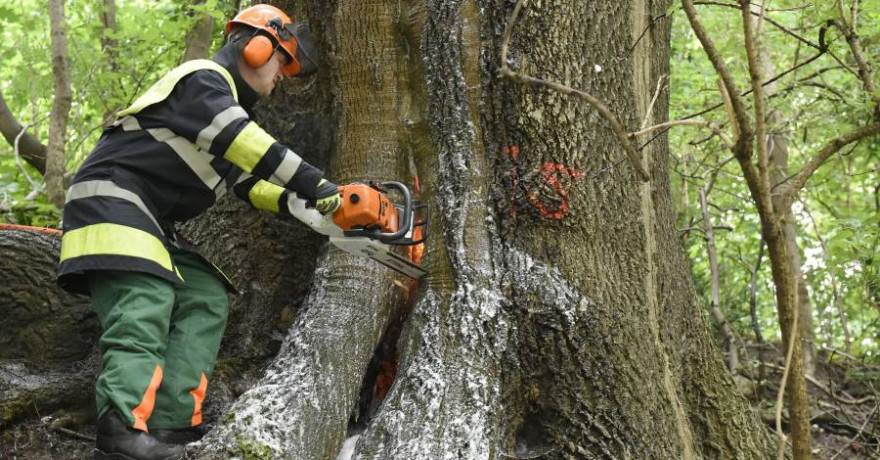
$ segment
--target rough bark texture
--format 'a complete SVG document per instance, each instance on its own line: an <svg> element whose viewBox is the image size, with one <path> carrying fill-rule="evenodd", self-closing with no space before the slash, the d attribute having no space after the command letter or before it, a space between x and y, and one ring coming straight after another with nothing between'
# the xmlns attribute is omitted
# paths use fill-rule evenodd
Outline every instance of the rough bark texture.
<svg viewBox="0 0 880 460"><path fill-rule="evenodd" d="M0 359L24 359L37 364L48 364L69 362L85 358L93 349L99 326L87 298L68 294L53 284L55 264L57 264L60 238L23 231L0 231L0 297L3 301L0 305L0 322L4 332L0 336Z"/></svg>
<svg viewBox="0 0 880 460"><path fill-rule="evenodd" d="M52 66L54 85L54 95L51 114L47 155L46 171L44 175L49 202L59 208L63 207L66 190L64 176L65 169L64 156L65 146L67 139L67 124L72 100L67 45L67 29L63 0L50 0L49 5L51 28L52 58Z"/></svg>
<svg viewBox="0 0 880 460"><path fill-rule="evenodd" d="M60 238L23 231L0 231L0 300L0 326L4 332L0 336L0 429L18 420L41 413L48 414L61 407L66 410L91 409L93 405L92 389L98 361L94 355L99 326L86 298L70 296L52 283L57 262Z"/></svg>

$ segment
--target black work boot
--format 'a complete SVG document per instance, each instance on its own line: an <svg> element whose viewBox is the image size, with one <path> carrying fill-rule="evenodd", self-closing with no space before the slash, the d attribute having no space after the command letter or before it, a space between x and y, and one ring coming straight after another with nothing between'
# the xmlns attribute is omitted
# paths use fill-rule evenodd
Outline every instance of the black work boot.
<svg viewBox="0 0 880 460"><path fill-rule="evenodd" d="M96 447L94 453L94 460L177 460L183 458L184 450L182 446L165 443L158 440L147 433L127 426L115 410L109 410L99 418L97 425Z"/></svg>
<svg viewBox="0 0 880 460"><path fill-rule="evenodd" d="M149 433L158 440L165 443L183 445L200 440L208 430L204 425L197 425L199 426L179 429L152 429Z"/></svg>

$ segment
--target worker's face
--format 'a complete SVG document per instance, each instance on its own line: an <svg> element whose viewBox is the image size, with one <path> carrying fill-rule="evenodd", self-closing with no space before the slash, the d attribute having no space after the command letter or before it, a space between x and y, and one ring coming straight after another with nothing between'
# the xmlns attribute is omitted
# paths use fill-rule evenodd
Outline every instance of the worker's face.
<svg viewBox="0 0 880 460"><path fill-rule="evenodd" d="M282 51L276 51L268 62L262 66L257 68L251 67L242 61L240 63L240 71L245 81L257 92L262 95L270 95L275 86L283 79L282 67L286 64L287 57Z"/></svg>

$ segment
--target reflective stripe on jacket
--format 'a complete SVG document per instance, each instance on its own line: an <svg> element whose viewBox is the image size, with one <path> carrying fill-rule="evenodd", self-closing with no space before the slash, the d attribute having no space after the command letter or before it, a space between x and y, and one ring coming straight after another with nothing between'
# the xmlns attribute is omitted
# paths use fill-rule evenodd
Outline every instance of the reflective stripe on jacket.
<svg viewBox="0 0 880 460"><path fill-rule="evenodd" d="M58 277L59 284L70 291L84 293L87 288L81 277L91 270L126 270L150 273L176 283L185 283L165 247L169 245L188 248L176 235L173 225L201 214L230 189L257 208L286 213L290 191L312 197L323 174L276 140L250 119L247 106L239 105L239 92L255 100L255 93L238 75L235 60L222 50L214 60L192 60L169 72L128 108L119 113L116 123L105 131L95 148L73 179L64 208L62 245Z"/></svg>

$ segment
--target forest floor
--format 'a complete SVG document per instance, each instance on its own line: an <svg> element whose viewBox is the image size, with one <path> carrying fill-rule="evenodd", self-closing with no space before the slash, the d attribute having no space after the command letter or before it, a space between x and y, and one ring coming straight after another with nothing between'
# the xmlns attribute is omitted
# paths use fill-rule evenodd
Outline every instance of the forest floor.
<svg viewBox="0 0 880 460"><path fill-rule="evenodd" d="M880 366L869 364L839 351L820 351L817 358L815 375L808 378L807 388L810 393L814 460L880 459L880 395L875 388L880 388ZM740 391L749 398L750 403L775 436L776 418L775 407L783 370L783 358L778 346L763 344L749 344L749 360L742 361L736 380ZM783 430L787 431L787 411L783 411Z"/></svg>
<svg viewBox="0 0 880 460"><path fill-rule="evenodd" d="M813 408L813 446L815 460L880 459L880 397L875 388L880 387L880 366L867 364L839 352L822 352L819 356L816 373L808 384ZM92 459L94 423L77 423L72 416L54 418L45 414L41 419L29 421L0 431L0 460L20 460ZM769 433L775 433L775 404L781 376L783 360L777 346L752 344L749 348L749 358L742 360L736 380L738 388L749 400L755 410L766 424ZM783 411L783 430L787 428Z"/></svg>

